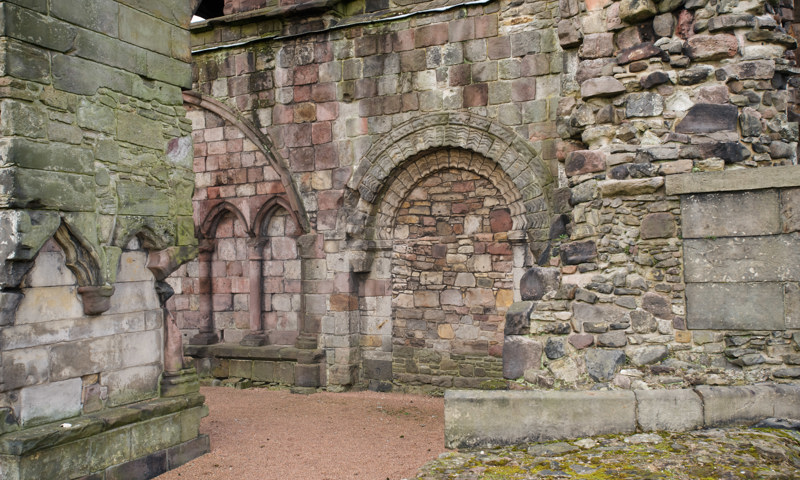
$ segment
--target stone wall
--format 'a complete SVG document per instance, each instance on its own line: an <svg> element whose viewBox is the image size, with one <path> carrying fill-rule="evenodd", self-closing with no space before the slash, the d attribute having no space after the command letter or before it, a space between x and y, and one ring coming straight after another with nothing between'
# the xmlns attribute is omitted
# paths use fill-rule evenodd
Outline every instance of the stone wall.
<svg viewBox="0 0 800 480"><path fill-rule="evenodd" d="M738 169L764 179L781 167L794 179L797 161L796 87L791 5L753 1L536 1L449 3L434 11L429 3L349 2L330 7L226 2L227 15L193 26L194 89L198 98L221 103L241 128L254 130L255 143L286 189L277 192L304 233L297 238L302 270L298 335L324 351L329 389L360 383L382 389L405 384L489 386L502 374L512 388L679 387L700 383L728 384L790 378L796 373L795 278L779 262L747 257L761 269L736 280L713 276L705 266L692 270L699 248L719 253L729 264L767 244L791 261L797 240L789 228L794 184L733 187ZM775 300L760 315L773 323L738 320L741 331L704 319L700 305L729 305L728 316L744 318L757 307L746 298ZM695 234L695 217L714 219L706 230L713 232L740 217L759 224L763 205L772 208L771 224L749 233ZM714 191L672 191L670 178L687 176L702 184L713 171L723 174ZM717 201L694 195L763 189L750 204L724 195ZM726 302L743 283L764 294ZM718 205L713 212L690 213L691 202ZM195 120L195 138L205 138L207 127ZM450 196L436 206L441 184ZM483 200L479 216L466 211Z"/></svg>
<svg viewBox="0 0 800 480"><path fill-rule="evenodd" d="M0 362L2 369L0 388L0 477L13 479L62 478L125 471L138 478L150 478L208 450L207 439L198 437L197 426L203 407L191 369L184 368L177 329L162 308L170 293L162 279L194 254L195 241L191 207L192 177L191 124L185 117L181 89L190 86L188 22L192 12L184 2L13 1L0 3L0 73L0 237ZM164 423L164 414L182 418L182 426L162 436L145 435L151 428L140 425L148 418ZM152 413L105 424L123 408L132 406ZM69 443L86 457L74 456L59 445ZM167 463L167 452L184 452ZM69 432L61 423L81 427ZM149 471L140 464L152 461Z"/></svg>

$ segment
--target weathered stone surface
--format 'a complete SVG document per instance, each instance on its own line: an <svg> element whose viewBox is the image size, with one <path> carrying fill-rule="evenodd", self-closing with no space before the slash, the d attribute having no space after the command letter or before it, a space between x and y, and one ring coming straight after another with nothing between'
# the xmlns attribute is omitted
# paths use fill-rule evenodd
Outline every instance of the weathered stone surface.
<svg viewBox="0 0 800 480"><path fill-rule="evenodd" d="M597 335L596 341L597 347L606 347L619 348L624 347L627 343L627 337L624 331L618 330Z"/></svg>
<svg viewBox="0 0 800 480"><path fill-rule="evenodd" d="M541 368L541 358L543 350L541 343L531 338L518 335L509 335L504 338L503 349L503 377L509 379L516 379L522 377L525 371L529 369L537 369Z"/></svg>
<svg viewBox="0 0 800 480"><path fill-rule="evenodd" d="M800 188L794 188L792 189L786 189L781 191L781 212L782 230L784 233L788 233L800 231Z"/></svg>
<svg viewBox="0 0 800 480"><path fill-rule="evenodd" d="M659 318L672 318L672 312L670 300L663 296L653 292L646 292L642 298L642 308L648 312Z"/></svg>
<svg viewBox="0 0 800 480"><path fill-rule="evenodd" d="M710 158L714 157L721 158L727 164L739 163L745 160L751 155L749 149L739 142L711 142L696 146L701 158ZM682 152L688 153L688 150L682 150Z"/></svg>
<svg viewBox="0 0 800 480"><path fill-rule="evenodd" d="M640 84L644 89L648 89L653 87L659 85L670 82L669 75L662 71L658 71L650 74L640 80Z"/></svg>
<svg viewBox="0 0 800 480"><path fill-rule="evenodd" d="M680 389L676 390L635 390L637 406L637 423L643 431L686 431L698 429L703 426L703 403L697 393L689 389Z"/></svg>
<svg viewBox="0 0 800 480"><path fill-rule="evenodd" d="M687 313L687 325L689 329L752 330L781 330L785 329L783 288L781 284L764 282L764 283L690 283L686 284Z"/></svg>
<svg viewBox="0 0 800 480"><path fill-rule="evenodd" d="M577 334L571 335L568 338L569 343L574 347L579 350L584 349L594 344L594 336L587 334Z"/></svg>
<svg viewBox="0 0 800 480"><path fill-rule="evenodd" d="M589 34L584 36L584 40L580 48L580 55L582 58L593 59L597 58L608 57L612 55L614 51L613 33L596 33L594 34Z"/></svg>
<svg viewBox="0 0 800 480"><path fill-rule="evenodd" d="M640 234L643 239L664 238L671 238L675 233L676 229L675 218L671 213L663 212L659 212L645 215L640 228Z"/></svg>
<svg viewBox="0 0 800 480"><path fill-rule="evenodd" d="M662 96L656 93L634 93L629 95L626 104L626 117L647 117L660 115L664 109L664 100Z"/></svg>
<svg viewBox="0 0 800 480"><path fill-rule="evenodd" d="M22 407L18 412L20 424L24 426L28 426L52 422L78 415L81 409L81 397L82 383L79 377L66 380L23 388L20 392L20 402Z"/></svg>
<svg viewBox="0 0 800 480"><path fill-rule="evenodd" d="M772 79L775 72L775 64L773 60L755 60L753 61L736 63L723 67L724 72L729 76L740 80L753 79Z"/></svg>
<svg viewBox="0 0 800 480"><path fill-rule="evenodd" d="M669 348L665 345L643 345L641 346L631 346L625 349L626 354L630 363L637 366L650 365L664 360L669 354Z"/></svg>
<svg viewBox="0 0 800 480"><path fill-rule="evenodd" d="M739 45L735 36L727 34L719 34L717 35L697 35L690 37L687 41L687 48L688 56L696 61L706 61L732 57L736 55Z"/></svg>
<svg viewBox="0 0 800 480"><path fill-rule="evenodd" d="M671 13L662 13L662 14L655 16L653 20L653 27L655 34L659 37L671 37L675 31L676 23L675 16ZM662 6L667 3L662 1L659 5L659 11L663 11Z"/></svg>
<svg viewBox="0 0 800 480"><path fill-rule="evenodd" d="M756 16L745 14L728 14L726 15L720 15L710 18L708 22L708 30L712 32L732 30L736 28L749 27L754 27L756 24Z"/></svg>
<svg viewBox="0 0 800 480"><path fill-rule="evenodd" d="M729 130L736 130L738 118L738 108L734 105L701 104L697 104L692 107L678 124L674 130L678 133L708 133Z"/></svg>
<svg viewBox="0 0 800 480"><path fill-rule="evenodd" d="M779 194L773 190L760 190L747 192L689 195L682 197L681 207L683 238L695 238L762 235L776 234L782 230L779 212ZM752 212L759 212L759 215L751 215Z"/></svg>
<svg viewBox="0 0 800 480"><path fill-rule="evenodd" d="M630 311L631 327L635 333L643 334L652 333L656 331L658 325L653 315L649 312L641 310L636 310L631 312Z"/></svg>
<svg viewBox="0 0 800 480"><path fill-rule="evenodd" d="M580 22L576 17L559 21L557 28L557 32L560 45L564 48L573 47L579 44L583 38L583 35L580 29Z"/></svg>
<svg viewBox="0 0 800 480"><path fill-rule="evenodd" d="M667 180L667 193L671 195L697 193L711 193L750 190L758 190L774 188L796 187L800 182L800 170L793 166L786 167L772 167L768 169L760 169L756 170L748 169L727 170L723 172L711 172L699 174L670 175Z"/></svg>
<svg viewBox="0 0 800 480"><path fill-rule="evenodd" d="M743 237L711 239L686 239L684 245L686 262L684 275L687 282L777 282L786 281L795 282L800 281L800 235L791 235Z"/></svg>
<svg viewBox="0 0 800 480"><path fill-rule="evenodd" d="M652 177L654 178L623 180L606 180L598 182L602 196L605 197L611 197L621 195L636 195L652 193L659 189L664 183L663 177Z"/></svg>
<svg viewBox="0 0 800 480"><path fill-rule="evenodd" d="M547 340L545 345L544 352L548 359L553 360L566 356L565 339L561 338L556 338L552 337Z"/></svg>
<svg viewBox="0 0 800 480"><path fill-rule="evenodd" d="M601 151L587 150L574 151L569 153L565 161L565 168L567 176L572 176L601 171L605 170L606 166L605 156Z"/></svg>
<svg viewBox="0 0 800 480"><path fill-rule="evenodd" d="M530 301L514 302L508 309L506 313L504 331L504 335L523 335L529 333L530 319L530 315L536 303Z"/></svg>
<svg viewBox="0 0 800 480"><path fill-rule="evenodd" d="M641 60L663 55L663 51L650 42L641 43L625 49L620 52L617 57L617 63L620 65L624 65Z"/></svg>
<svg viewBox="0 0 800 480"><path fill-rule="evenodd" d="M580 325L590 322L602 322L606 324L617 323L622 322L626 314L627 310L617 306L605 304L598 304L594 305L582 303L574 303L573 308L574 320Z"/></svg>
<svg viewBox="0 0 800 480"><path fill-rule="evenodd" d="M619 17L624 21L633 24L649 18L653 17L658 11L654 3L650 0L623 0L620 2Z"/></svg>
<svg viewBox="0 0 800 480"><path fill-rule="evenodd" d="M622 350L617 350L592 348L587 350L585 359L587 372L592 379L599 382L605 382L611 380L619 367L623 365L626 359L625 355Z"/></svg>
<svg viewBox="0 0 800 480"><path fill-rule="evenodd" d="M725 387L699 386L694 389L700 396L704 404L704 424L709 427L714 426L718 427L737 424L750 424L774 416L774 408L776 401L776 393L774 389L767 386Z"/></svg>
<svg viewBox="0 0 800 480"><path fill-rule="evenodd" d="M563 263L567 265L576 265L590 261L597 256L597 251L596 244L592 241L587 241L585 242L574 242L565 244L561 246L561 258Z"/></svg>
<svg viewBox="0 0 800 480"><path fill-rule="evenodd" d="M581 96L584 98L601 97L614 96L625 92L626 90L623 84L618 80L610 76L603 76L595 78L589 78L581 83Z"/></svg>
<svg viewBox="0 0 800 480"><path fill-rule="evenodd" d="M546 293L556 293L560 282L560 273L559 269L555 268L533 267L526 272L520 281L520 295L523 300L540 300Z"/></svg>
<svg viewBox="0 0 800 480"><path fill-rule="evenodd" d="M445 395L445 435L447 448L457 448L551 440L565 438L575 438L602 433L635 431L635 416L634 393L625 391L579 392L498 391L490 392L448 390ZM509 411L520 412L514 415L508 415Z"/></svg>

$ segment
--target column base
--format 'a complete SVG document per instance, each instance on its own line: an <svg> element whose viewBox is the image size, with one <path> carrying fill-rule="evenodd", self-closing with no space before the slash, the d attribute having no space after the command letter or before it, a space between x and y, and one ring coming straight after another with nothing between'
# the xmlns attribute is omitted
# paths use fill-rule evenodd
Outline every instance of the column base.
<svg viewBox="0 0 800 480"><path fill-rule="evenodd" d="M243 338L240 342L240 345L245 346L260 346L267 345L269 342L268 335L264 333L250 333Z"/></svg>
<svg viewBox="0 0 800 480"><path fill-rule="evenodd" d="M216 333L210 332L205 333L201 332L192 337L189 341L189 344L194 345L210 345L214 344L219 343L219 337Z"/></svg>
<svg viewBox="0 0 800 480"><path fill-rule="evenodd" d="M175 372L164 372L161 379L161 397L173 397L182 396L191 393L195 393L199 391L199 380L195 368L188 368Z"/></svg>

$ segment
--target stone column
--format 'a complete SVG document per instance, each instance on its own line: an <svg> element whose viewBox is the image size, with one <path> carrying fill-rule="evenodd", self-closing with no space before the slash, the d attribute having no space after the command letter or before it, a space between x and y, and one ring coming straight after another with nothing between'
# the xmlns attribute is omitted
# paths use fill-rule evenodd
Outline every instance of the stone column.
<svg viewBox="0 0 800 480"><path fill-rule="evenodd" d="M295 346L302 349L316 349L318 345L318 340L321 318L311 317L307 314L306 303L306 295L314 292L308 292L306 288L306 284L303 280L302 294L302 306L298 324L299 334L296 341ZM324 258L324 254L322 244L322 235L316 234L308 234L298 237L298 248L301 259L301 270L303 279L307 277L306 273L309 262L319 259Z"/></svg>
<svg viewBox="0 0 800 480"><path fill-rule="evenodd" d="M190 339L189 343L193 345L207 345L214 344L219 342L219 336L214 332L212 292L213 294L211 265L215 244L214 239L204 239L200 241L198 260L198 282L199 308L202 322L199 333L194 336Z"/></svg>
<svg viewBox="0 0 800 480"><path fill-rule="evenodd" d="M248 269L249 277L249 317L250 333L241 340L240 344L247 346L259 346L268 344L268 337L264 329L262 316L263 282L262 268L263 250L268 242L268 239L250 239L248 247L249 253L249 265Z"/></svg>

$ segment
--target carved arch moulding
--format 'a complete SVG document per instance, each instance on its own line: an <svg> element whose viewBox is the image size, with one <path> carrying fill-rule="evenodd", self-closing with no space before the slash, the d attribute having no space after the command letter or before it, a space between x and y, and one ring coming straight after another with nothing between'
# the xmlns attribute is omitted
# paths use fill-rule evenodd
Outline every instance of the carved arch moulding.
<svg viewBox="0 0 800 480"><path fill-rule="evenodd" d="M553 179L549 169L534 146L514 132L484 117L464 112L423 115L402 124L376 141L358 165L348 185L352 192L350 199L352 212L348 226L348 235L355 240L379 241L387 235L386 225L391 221L391 205L398 181L410 189L414 180L410 175L406 178L401 171L403 167L412 166L422 155L442 149L459 149L474 153L470 163L450 166L466 169L483 176L490 176L494 167L502 170L494 176L501 180L498 186L512 206L514 230L525 232L532 243L546 239L551 214Z"/></svg>

